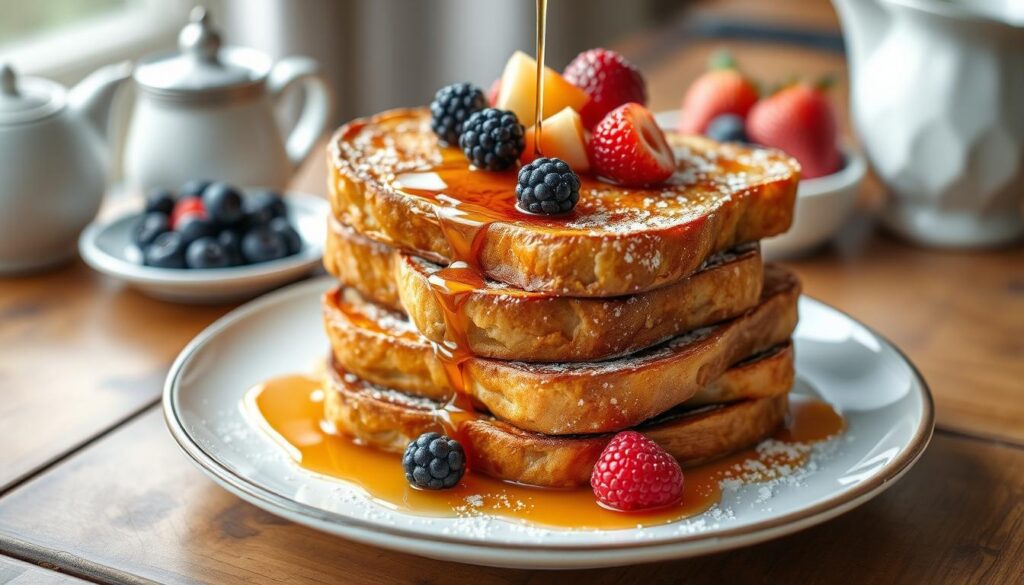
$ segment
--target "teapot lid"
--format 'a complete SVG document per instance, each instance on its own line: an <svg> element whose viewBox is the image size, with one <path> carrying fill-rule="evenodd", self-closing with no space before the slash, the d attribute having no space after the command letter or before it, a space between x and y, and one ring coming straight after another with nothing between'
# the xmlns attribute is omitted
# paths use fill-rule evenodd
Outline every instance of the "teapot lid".
<svg viewBox="0 0 1024 585"><path fill-rule="evenodd" d="M20 78L11 65L5 63L0 66L0 123L12 123L32 121L49 115L61 109L64 105L66 93L62 87L54 82L39 78Z"/></svg>
<svg viewBox="0 0 1024 585"><path fill-rule="evenodd" d="M159 96L178 100L229 95L245 94L262 91L262 85L270 69L270 58L255 50L238 47L222 47L220 31L212 25L210 13L203 7L197 6L191 11L189 23L183 27L179 35L179 52L152 56L141 61L135 70L134 77L139 87L148 92Z"/></svg>

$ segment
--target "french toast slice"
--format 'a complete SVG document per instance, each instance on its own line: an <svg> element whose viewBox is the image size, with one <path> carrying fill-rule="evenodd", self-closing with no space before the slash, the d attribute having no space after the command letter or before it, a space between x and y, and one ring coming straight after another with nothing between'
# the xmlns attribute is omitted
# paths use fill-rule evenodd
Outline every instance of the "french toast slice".
<svg viewBox="0 0 1024 585"><path fill-rule="evenodd" d="M666 184L646 189L620 187L582 175L579 204L564 217L541 217L520 212L515 205L516 172L473 171L460 149L440 146L430 127L430 114L426 108L394 110L350 122L339 129L328 146L329 186L334 217L371 238L443 264L463 260L493 279L521 289L571 296L611 297L650 290L678 281L697 270L713 253L787 231L791 221L800 166L780 151L712 142L705 138L668 132L666 137L675 152L679 168Z"/></svg>
<svg viewBox="0 0 1024 585"><path fill-rule="evenodd" d="M783 423L793 377L792 347L787 344L729 369L705 387L708 396L737 398L731 403L702 406L689 402L635 428L658 443L685 466L697 465L749 447L768 436ZM482 413L459 423L458 434L466 444L472 469L500 479L547 487L575 487L587 484L595 462L612 435L552 436L526 431ZM444 406L440 402L377 386L329 366L325 374L325 419L340 431L369 446L398 453L423 432L445 432L435 413Z"/></svg>
<svg viewBox="0 0 1024 585"><path fill-rule="evenodd" d="M713 256L698 272L676 283L634 295L604 299L554 296L517 289L491 280L466 295L458 309L464 331L460 332L472 355L497 359L546 362L567 361L592 361L631 353L691 330L737 316L758 303L763 282L763 265L757 244L747 244ZM442 267L366 238L351 228L331 220L324 265L344 285L355 289L364 297L391 310L404 310L425 338L440 344L445 341L447 333L444 309L430 281Z"/></svg>
<svg viewBox="0 0 1024 585"><path fill-rule="evenodd" d="M629 428L692 398L699 390L737 362L787 340L796 326L799 283L792 274L771 264L765 268L765 284L759 304L734 319L686 333L658 345L624 357L596 362L531 363L470 357L460 364L466 392L480 405L500 419L526 430L552 435L608 432ZM430 399L446 400L455 394L444 364L435 354L432 346L405 317L364 301L354 290L342 288L325 294L323 300L325 326L337 364L364 380Z"/></svg>

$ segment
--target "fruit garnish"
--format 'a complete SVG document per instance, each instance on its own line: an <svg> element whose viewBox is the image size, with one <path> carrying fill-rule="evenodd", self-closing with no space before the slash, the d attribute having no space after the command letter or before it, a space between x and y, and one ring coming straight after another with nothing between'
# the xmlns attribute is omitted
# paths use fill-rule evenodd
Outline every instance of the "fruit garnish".
<svg viewBox="0 0 1024 585"><path fill-rule="evenodd" d="M548 215L557 215L567 213L575 207L579 199L580 180L567 163L557 158L539 158L519 169L516 191L517 206L528 213Z"/></svg>
<svg viewBox="0 0 1024 585"><path fill-rule="evenodd" d="M647 99L645 82L639 70L618 53L607 49L597 48L580 53L565 69L563 75L568 82L580 88L589 96L589 100L580 111L585 128L592 128L601 121L606 114L622 104L633 102L646 105Z"/></svg>
<svg viewBox="0 0 1024 585"><path fill-rule="evenodd" d="M748 142L744 119L736 114L723 114L716 117L709 123L705 132L706 136L720 142Z"/></svg>
<svg viewBox="0 0 1024 585"><path fill-rule="evenodd" d="M171 230L168 217L166 214L158 212L149 212L144 215L136 224L133 229L132 236L133 243L140 247L144 247L149 245L161 234Z"/></svg>
<svg viewBox="0 0 1024 585"><path fill-rule="evenodd" d="M536 60L520 51L516 51L507 63L500 81L500 90L495 104L496 108L514 112L520 123L528 127L534 125L536 121L535 113L537 64ZM568 107L580 111L589 99L584 91L568 82L557 72L545 66L544 76L544 98L542 110L542 120Z"/></svg>
<svg viewBox="0 0 1024 585"><path fill-rule="evenodd" d="M289 255L287 243L281 235L273 230L268 226L261 226L249 230L243 237L241 241L241 250L243 259L249 263L258 263L283 258Z"/></svg>
<svg viewBox="0 0 1024 585"><path fill-rule="evenodd" d="M231 264L230 259L226 251L216 237L208 236L197 239L188 245L185 258L187 267L199 269L222 268L229 266Z"/></svg>
<svg viewBox="0 0 1024 585"><path fill-rule="evenodd" d="M676 167L674 155L672 150L650 112L640 104L630 103L621 106L609 113L595 128L589 144L590 158L594 172L626 186L641 186L662 183L672 175Z"/></svg>
<svg viewBox="0 0 1024 585"><path fill-rule="evenodd" d="M176 200L173 193L165 189L157 189L150 192L146 198L145 211L147 213L157 212L166 215L170 215L173 211Z"/></svg>
<svg viewBox="0 0 1024 585"><path fill-rule="evenodd" d="M282 198L278 193L271 191L264 191L255 194L248 198L244 206L246 214L245 218L245 222L247 226L265 225L275 218L287 216L287 208Z"/></svg>
<svg viewBox="0 0 1024 585"><path fill-rule="evenodd" d="M431 490L449 489L455 486L465 473L465 453L460 443L455 439L432 432L421 435L407 446L402 459L402 464L407 481L415 487Z"/></svg>
<svg viewBox="0 0 1024 585"><path fill-rule="evenodd" d="M185 254L186 246L180 233L174 232L164 232L155 238L152 244L144 248L144 263L148 266L163 268L185 268Z"/></svg>
<svg viewBox="0 0 1024 585"><path fill-rule="evenodd" d="M679 463L656 443L636 431L623 431L614 436L599 456L591 477L591 485L598 502L605 507L622 511L631 511L664 507L678 502L682 496L684 481L683 473Z"/></svg>
<svg viewBox="0 0 1024 585"><path fill-rule="evenodd" d="M509 169L515 165L525 146L523 125L519 123L515 113L494 108L487 108L472 114L464 123L459 143L470 162L478 168L491 171L499 171Z"/></svg>
<svg viewBox="0 0 1024 585"><path fill-rule="evenodd" d="M484 109L488 104L481 89L469 83L457 83L443 87L437 91L430 107L432 116L431 125L434 132L443 144L454 146L458 145L464 121L474 112Z"/></svg>
<svg viewBox="0 0 1024 585"><path fill-rule="evenodd" d="M203 191L202 202L208 216L214 221L224 225L233 225L242 220L244 215L243 206L243 198L240 192L232 186L223 182L217 182L210 185Z"/></svg>
<svg viewBox="0 0 1024 585"><path fill-rule="evenodd" d="M734 114L744 119L758 99L758 92L756 86L738 70L732 59L725 55L720 55L712 62L712 68L696 79L683 97L678 125L678 129L681 133L692 134L702 134L706 132L708 124L716 117L723 114Z"/></svg>
<svg viewBox="0 0 1024 585"><path fill-rule="evenodd" d="M182 198L195 197L199 197L212 182L208 180L191 180L183 184L179 191L178 195Z"/></svg>
<svg viewBox="0 0 1024 585"><path fill-rule="evenodd" d="M842 164L842 156L837 147L837 125L834 111L822 88L803 83L786 87L774 94L759 101L750 112L747 121L747 134L753 142L782 150L795 158L801 165L803 178L815 178L836 172Z"/></svg>
<svg viewBox="0 0 1024 585"><path fill-rule="evenodd" d="M489 87L487 94L487 99L488 103L491 107L495 107L501 87L501 77L495 79Z"/></svg>
<svg viewBox="0 0 1024 585"><path fill-rule="evenodd" d="M580 114L570 108L566 108L543 121L541 137L541 150L546 157L563 159L574 171L581 173L589 172L590 166L586 148L586 135L582 122ZM536 125L527 129L525 136L525 148L520 158L521 162L528 163L536 158L537 154L534 149L534 134L536 130Z"/></svg>
<svg viewBox="0 0 1024 585"><path fill-rule="evenodd" d="M205 218L207 215L206 210L200 197L198 196L181 197L175 204L170 217L170 225L172 229L176 229L182 219L187 216L192 215L197 215Z"/></svg>

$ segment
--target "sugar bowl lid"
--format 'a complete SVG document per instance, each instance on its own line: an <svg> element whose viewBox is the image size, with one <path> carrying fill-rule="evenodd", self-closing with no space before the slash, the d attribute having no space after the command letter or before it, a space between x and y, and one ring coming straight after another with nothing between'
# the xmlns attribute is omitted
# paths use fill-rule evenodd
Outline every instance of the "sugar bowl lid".
<svg viewBox="0 0 1024 585"><path fill-rule="evenodd" d="M19 77L11 65L4 63L0 65L0 124L28 122L47 116L62 109L66 101L66 92L63 87L54 82L39 78Z"/></svg>
<svg viewBox="0 0 1024 585"><path fill-rule="evenodd" d="M135 69L133 76L138 86L145 92L169 99L184 100L237 96L261 91L271 66L269 56L252 49L222 46L220 31L213 26L210 13L204 7L198 6L191 11L190 21L179 33L179 52L155 55L142 60Z"/></svg>

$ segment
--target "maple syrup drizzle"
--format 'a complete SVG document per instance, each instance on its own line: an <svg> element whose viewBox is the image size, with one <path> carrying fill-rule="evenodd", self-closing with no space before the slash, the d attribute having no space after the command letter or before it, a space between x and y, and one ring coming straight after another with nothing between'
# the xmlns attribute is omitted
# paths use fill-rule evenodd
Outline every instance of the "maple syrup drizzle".
<svg viewBox="0 0 1024 585"><path fill-rule="evenodd" d="M536 0L536 57L537 63L535 97L535 121L536 129L534 135L534 150L538 157L543 156L541 145L544 88L545 56L546 20L547 12L547 0Z"/></svg>
<svg viewBox="0 0 1024 585"><path fill-rule="evenodd" d="M781 449L749 449L709 464L686 469L683 498L678 504L659 510L627 513L611 511L600 506L589 489L554 490L504 482L469 471L456 488L438 492L424 491L409 486L404 477L399 455L360 445L338 432L323 419L324 391L319 381L307 376L295 375L273 379L253 388L245 398L246 407L261 427L277 441L302 468L317 474L353 484L387 507L416 515L442 517L490 515L546 526L579 529L622 529L662 524L701 514L720 501L723 480L750 482L766 481L783 477L785 468L791 470L806 463L809 457L809 445L840 434L846 422L829 405L814 399L792 395L786 426L773 437Z"/></svg>

